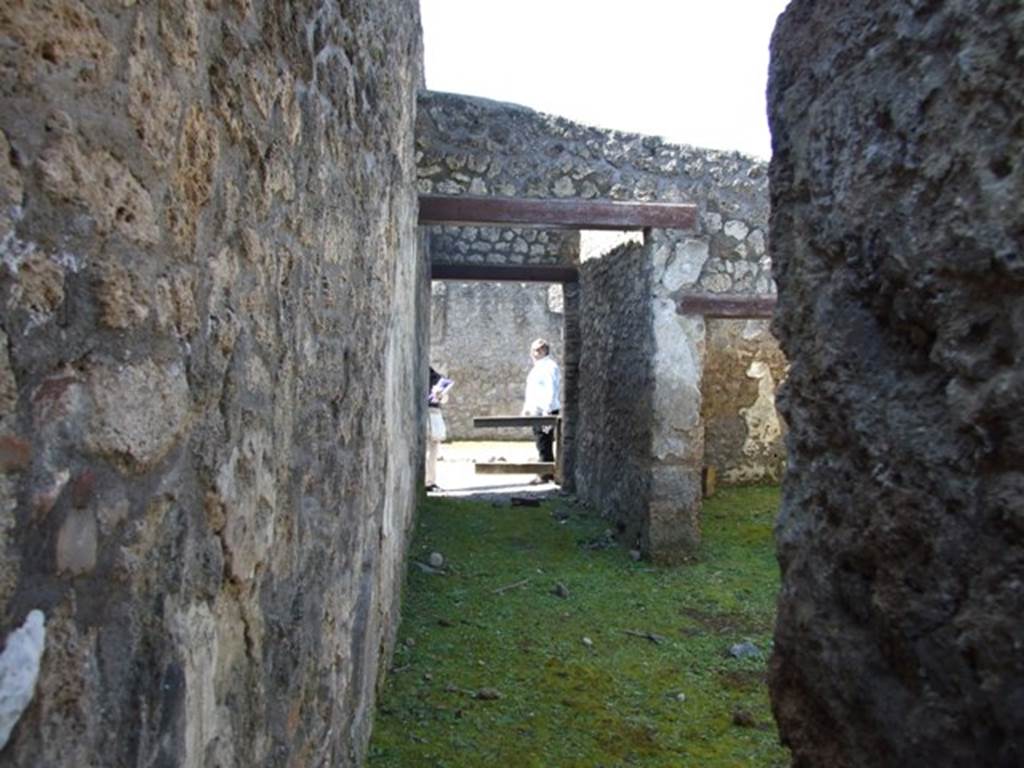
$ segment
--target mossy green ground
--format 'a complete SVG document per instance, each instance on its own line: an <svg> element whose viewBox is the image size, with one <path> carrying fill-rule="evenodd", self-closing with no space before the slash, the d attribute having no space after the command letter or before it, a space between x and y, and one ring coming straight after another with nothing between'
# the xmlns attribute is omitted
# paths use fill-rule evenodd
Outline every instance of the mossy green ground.
<svg viewBox="0 0 1024 768"><path fill-rule="evenodd" d="M557 499L538 508L500 507L473 501L430 499L422 505L409 559L425 563L433 550L446 557L445 575L428 573L411 563L404 598L403 619L391 674L380 699L368 763L371 768L489 766L539 767L652 766L788 766L770 713L765 676L779 582L770 529L780 496L774 487L724 490L704 505L702 547L691 563L666 569L635 561L619 546L600 547L607 522ZM740 660L727 656L730 645L750 639L764 655ZM501 693L493 700L473 696L485 688ZM567 598L551 592L559 582L569 589ZM629 632L655 634L657 643ZM528 579L524 585L498 592L500 588Z"/></svg>

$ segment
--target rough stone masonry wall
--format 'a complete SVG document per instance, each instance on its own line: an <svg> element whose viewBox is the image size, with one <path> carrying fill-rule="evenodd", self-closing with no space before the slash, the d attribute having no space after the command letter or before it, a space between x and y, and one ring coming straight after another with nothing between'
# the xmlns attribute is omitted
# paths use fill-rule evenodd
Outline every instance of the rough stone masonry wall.
<svg viewBox="0 0 1024 768"><path fill-rule="evenodd" d="M419 471L422 376L415 294L425 274L415 255L414 94L420 82L419 10L412 0L334 2L12 2L0 6L0 404L0 629L5 638L36 608L46 617L45 651L34 697L1 755L5 766L296 766L357 764L368 740L375 682L392 641L402 560Z"/></svg>
<svg viewBox="0 0 1024 768"><path fill-rule="evenodd" d="M490 194L506 196L693 202L698 206L699 229L691 233L652 230L643 248L644 270L651 270L650 290L640 299L647 304L653 339L649 400L657 415L647 445L635 445L627 452L645 464L648 524L660 527L664 533L647 532L645 542L663 542L655 556L674 560L696 541L704 435L700 382L705 350L704 318L678 316L674 299L683 291L767 293L773 292L766 242L768 206L765 164L739 155L672 145L660 139L592 128L516 106L448 94L428 93L421 95L416 127L421 191L451 194ZM603 460L583 453L599 439L582 439L586 430L600 430L581 408L574 480L582 497L603 502L614 495L611 475L596 473ZM581 353L579 365L580 402L594 401L620 370L604 368ZM591 299L582 285L578 309L583 316ZM605 440L624 445L637 435L603 436ZM614 336L613 326L593 332ZM567 421L570 442L577 426Z"/></svg>
<svg viewBox="0 0 1024 768"><path fill-rule="evenodd" d="M581 497L598 504L614 523L619 536L628 546L650 551L651 527L648 522L651 478L649 449L655 418L652 381L655 346L648 300L652 272L642 244L629 243L611 251L606 258L588 260L582 265L580 292L587 300L580 313L580 356L592 369L608 371L603 387L589 381L579 388L578 409L584 417L576 438L576 455L586 457L587 468L578 468L577 492ZM595 489L607 495L596 499Z"/></svg>
<svg viewBox="0 0 1024 768"><path fill-rule="evenodd" d="M961 3L794 0L775 31L769 93L775 153L772 163L772 244L780 301L775 326L792 367L780 401L789 425L789 465L777 538L783 576L771 677L774 710L796 766L1007 766L1024 764L1024 277L1024 7L1015 0Z"/></svg>

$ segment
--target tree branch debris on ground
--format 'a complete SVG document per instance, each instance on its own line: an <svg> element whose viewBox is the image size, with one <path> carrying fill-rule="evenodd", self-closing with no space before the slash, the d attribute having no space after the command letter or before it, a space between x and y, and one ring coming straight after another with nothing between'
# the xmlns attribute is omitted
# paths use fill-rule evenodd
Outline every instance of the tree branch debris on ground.
<svg viewBox="0 0 1024 768"><path fill-rule="evenodd" d="M494 594L502 594L505 592L525 586L530 582L529 577L521 580L498 588L494 590Z"/></svg>
<svg viewBox="0 0 1024 768"><path fill-rule="evenodd" d="M630 636L646 639L655 644L663 644L667 639L663 636L658 635L651 632L627 629L622 631L623 633Z"/></svg>

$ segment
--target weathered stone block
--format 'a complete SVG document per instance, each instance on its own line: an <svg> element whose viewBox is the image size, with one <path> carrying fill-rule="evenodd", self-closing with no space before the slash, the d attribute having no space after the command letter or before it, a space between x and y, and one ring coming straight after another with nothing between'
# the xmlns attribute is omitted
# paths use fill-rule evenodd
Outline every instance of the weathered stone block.
<svg viewBox="0 0 1024 768"><path fill-rule="evenodd" d="M836 0L794 0L780 19L773 41L769 96L773 138L771 252L780 297L774 328L792 365L779 402L789 426L789 463L776 535L783 577L771 674L773 704L783 740L792 748L795 766L1010 766L1024 763L1024 622L1024 537L1007 510L1024 505L1019 476L1024 456L1024 295L1021 252L1024 188L1024 77L1024 10L1018 2L840 2Z"/></svg>
<svg viewBox="0 0 1024 768"><path fill-rule="evenodd" d="M191 408L188 385L182 368L177 365L158 365L150 360L137 365L100 364L89 370L88 384L94 407L89 433L86 438L89 449L105 457L127 471L145 472L168 453L188 428Z"/></svg>

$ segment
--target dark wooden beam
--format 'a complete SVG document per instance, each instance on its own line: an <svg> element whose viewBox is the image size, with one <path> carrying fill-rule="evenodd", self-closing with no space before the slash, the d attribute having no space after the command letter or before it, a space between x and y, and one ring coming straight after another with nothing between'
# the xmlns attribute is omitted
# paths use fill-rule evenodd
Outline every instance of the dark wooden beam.
<svg viewBox="0 0 1024 768"><path fill-rule="evenodd" d="M772 317L776 301L775 297L760 295L688 293L679 297L677 301L677 313L685 315L702 315L709 318L724 318L747 319L768 318Z"/></svg>
<svg viewBox="0 0 1024 768"><path fill-rule="evenodd" d="M477 280L498 281L564 283L578 283L578 268L570 265L506 265L484 264L457 264L431 263L431 278L440 280L473 281Z"/></svg>
<svg viewBox="0 0 1024 768"><path fill-rule="evenodd" d="M669 229L692 230L696 224L696 206L692 204L571 199L540 199L462 196L419 195L419 225L524 226L552 229L633 230L649 227Z"/></svg>
<svg viewBox="0 0 1024 768"><path fill-rule="evenodd" d="M476 462L474 466L476 474L537 474L541 475L554 474L556 470L556 464L552 462L537 462L521 463L499 462Z"/></svg>
<svg viewBox="0 0 1024 768"><path fill-rule="evenodd" d="M473 427L478 428L525 427L556 425L560 419L560 416L552 416L479 416L473 418Z"/></svg>

